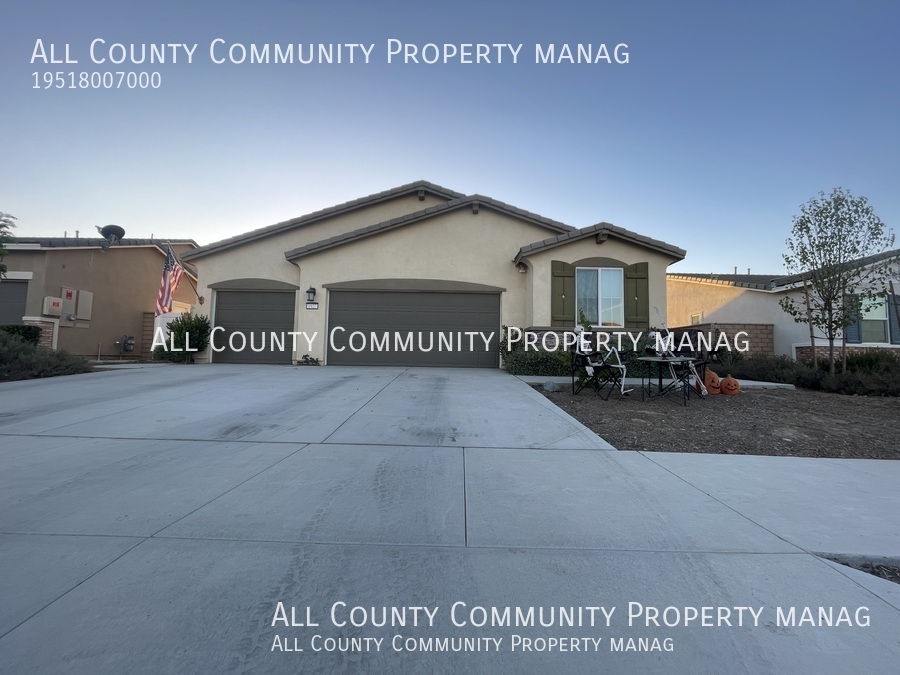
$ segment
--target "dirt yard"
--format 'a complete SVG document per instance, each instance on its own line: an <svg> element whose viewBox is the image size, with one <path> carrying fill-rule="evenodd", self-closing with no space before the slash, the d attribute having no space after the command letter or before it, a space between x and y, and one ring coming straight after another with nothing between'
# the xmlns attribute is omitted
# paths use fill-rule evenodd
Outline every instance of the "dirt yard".
<svg viewBox="0 0 900 675"><path fill-rule="evenodd" d="M702 399L692 396L688 405L683 408L681 396L675 395L642 401L639 387L625 398L615 391L606 402L588 388L575 397L567 385L560 385L564 391L550 393L536 386L547 398L620 450L634 450L850 458L900 459L900 398L874 398L821 393L807 390L763 389L745 389L737 396L716 395Z"/></svg>

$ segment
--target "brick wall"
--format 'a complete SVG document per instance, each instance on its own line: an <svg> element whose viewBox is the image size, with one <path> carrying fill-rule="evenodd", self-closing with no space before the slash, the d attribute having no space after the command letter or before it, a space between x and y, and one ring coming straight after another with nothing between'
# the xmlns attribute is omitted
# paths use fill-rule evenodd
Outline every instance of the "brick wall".
<svg viewBox="0 0 900 675"><path fill-rule="evenodd" d="M53 349L53 338L55 326L54 322L50 321L43 321L35 319L24 319L23 324L41 327L41 334L38 345L49 349Z"/></svg>
<svg viewBox="0 0 900 675"><path fill-rule="evenodd" d="M698 330L704 333L711 333L714 339L720 333L724 332L727 336L731 345L735 344L734 336L740 332L746 333L746 337L742 335L740 340L746 340L748 348L747 353L774 355L774 324L746 323L704 323L697 325L680 327L670 329L674 331Z"/></svg>

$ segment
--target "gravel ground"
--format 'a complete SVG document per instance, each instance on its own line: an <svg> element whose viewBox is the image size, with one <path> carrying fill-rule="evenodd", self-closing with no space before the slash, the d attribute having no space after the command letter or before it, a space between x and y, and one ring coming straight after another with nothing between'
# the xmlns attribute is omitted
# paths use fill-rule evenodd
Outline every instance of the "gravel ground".
<svg viewBox="0 0 900 675"><path fill-rule="evenodd" d="M745 389L737 396L716 395L701 399L693 395L685 408L680 395L643 400L639 388L623 398L616 390L606 402L589 389L574 397L564 384L562 392L546 392L537 387L547 398L620 450L718 453L818 457L900 459L900 398L846 396L799 389Z"/></svg>

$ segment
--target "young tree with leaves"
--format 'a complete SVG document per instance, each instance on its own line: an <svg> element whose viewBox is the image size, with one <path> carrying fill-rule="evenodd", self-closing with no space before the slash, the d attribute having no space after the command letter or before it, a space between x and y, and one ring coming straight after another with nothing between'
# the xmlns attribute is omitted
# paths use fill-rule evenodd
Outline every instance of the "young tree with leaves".
<svg viewBox="0 0 900 675"><path fill-rule="evenodd" d="M788 273L798 276L798 283L804 284L804 294L800 302L789 296L781 299L781 307L799 323L808 322L822 331L829 344L829 373L835 374L834 344L839 332L843 332L859 318L863 306L876 307L885 301L885 291L892 266L900 261L897 255L888 255L894 243L894 236L875 213L865 197L854 197L847 189L835 188L827 195L823 192L802 206L800 214L794 217L791 235L787 240L788 251L783 257Z"/></svg>
<svg viewBox="0 0 900 675"><path fill-rule="evenodd" d="M5 278L7 271L7 266L3 261L8 252L4 245L12 240L12 235L11 231L15 226L15 217L6 213L0 212L0 279Z"/></svg>

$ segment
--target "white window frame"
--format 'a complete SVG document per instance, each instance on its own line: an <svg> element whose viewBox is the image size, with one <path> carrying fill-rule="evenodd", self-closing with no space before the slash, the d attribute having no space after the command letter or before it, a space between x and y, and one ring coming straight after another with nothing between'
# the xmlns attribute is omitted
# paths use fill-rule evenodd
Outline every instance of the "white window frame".
<svg viewBox="0 0 900 675"><path fill-rule="evenodd" d="M860 310L860 336L863 342L869 343L865 338L865 323L879 321L883 326L883 331L884 339L876 342L872 342L872 344L890 344L890 328L888 320L888 303L886 297L878 307L872 307L872 302L864 302ZM872 314L877 312L880 316L873 316Z"/></svg>
<svg viewBox="0 0 900 675"><path fill-rule="evenodd" d="M597 311L598 323L596 327L601 327L612 328L625 326L625 269L617 267L575 267L575 322L578 323L578 313L580 304L578 294L578 274L579 270L588 270L597 272ZM602 301L603 297L602 280L602 271L613 271L618 272L621 282L622 293L620 297L621 315L621 324L617 325L604 325L602 322Z"/></svg>

